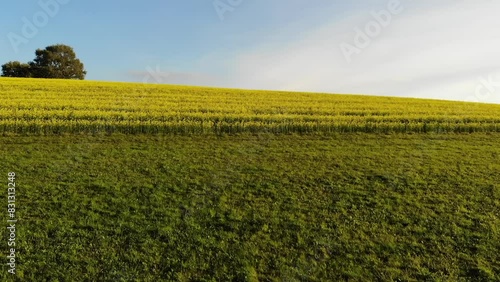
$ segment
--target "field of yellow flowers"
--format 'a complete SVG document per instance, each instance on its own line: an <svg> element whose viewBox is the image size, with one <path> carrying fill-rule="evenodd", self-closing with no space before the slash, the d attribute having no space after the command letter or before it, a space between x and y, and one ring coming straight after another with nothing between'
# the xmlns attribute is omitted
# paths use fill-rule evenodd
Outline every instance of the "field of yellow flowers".
<svg viewBox="0 0 500 282"><path fill-rule="evenodd" d="M38 134L45 135L72 133L177 134L214 134L255 133L307 133L378 132L382 133L437 132L500 132L500 105L476 104L433 100L362 96L243 90L212 88L76 81L17 79L1 78L0 83L0 134Z"/></svg>

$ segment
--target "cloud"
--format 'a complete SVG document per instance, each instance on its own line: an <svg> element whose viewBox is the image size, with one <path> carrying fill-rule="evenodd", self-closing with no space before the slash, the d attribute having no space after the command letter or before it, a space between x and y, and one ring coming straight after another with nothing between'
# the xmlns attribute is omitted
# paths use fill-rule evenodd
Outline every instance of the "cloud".
<svg viewBox="0 0 500 282"><path fill-rule="evenodd" d="M158 66L154 68L152 67L148 67L143 71L130 71L127 73L128 77L134 81L157 84L167 84L190 85L212 85L218 79L214 76L201 73L181 72L163 70Z"/></svg>
<svg viewBox="0 0 500 282"><path fill-rule="evenodd" d="M224 86L248 88L343 93L360 93L381 95L461 100L466 100L473 96L481 80L490 76L500 78L500 37L497 30L500 25L500 19L497 14L500 9L500 1L446 1L437 6L428 1L422 1L418 4L402 1L403 9L401 13L392 15L392 22L381 31L361 53L352 56L352 61L348 63L339 46L343 42L354 44L355 28L363 29L373 18L369 11L359 11L341 20L337 19L291 42L261 45L226 59L226 67L232 71L227 78L214 83ZM500 84L494 93L481 102L500 102ZM384 4L378 10L387 9Z"/></svg>

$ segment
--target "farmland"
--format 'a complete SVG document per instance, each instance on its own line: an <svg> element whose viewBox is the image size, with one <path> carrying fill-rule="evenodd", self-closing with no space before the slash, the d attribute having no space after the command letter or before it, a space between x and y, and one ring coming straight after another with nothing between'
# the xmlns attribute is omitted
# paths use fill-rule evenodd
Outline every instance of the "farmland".
<svg viewBox="0 0 500 282"><path fill-rule="evenodd" d="M275 92L176 86L146 86L142 84L130 84L64 81L57 82L14 79L3 79L0 90L0 133L29 134L99 133L150 134L189 134L280 133L316 133L325 134L339 132L398 133L455 132L500 132L500 105L482 105L443 101L362 96Z"/></svg>
<svg viewBox="0 0 500 282"><path fill-rule="evenodd" d="M18 187L17 278L31 281L394 281L497 281L500 274L500 162L500 105L473 104L443 101L348 95L336 95L76 81L13 79L0 79L0 170L6 186L8 172L16 171ZM12 277L5 268L0 275L2 282ZM8 229L2 228L2 238L7 238Z"/></svg>

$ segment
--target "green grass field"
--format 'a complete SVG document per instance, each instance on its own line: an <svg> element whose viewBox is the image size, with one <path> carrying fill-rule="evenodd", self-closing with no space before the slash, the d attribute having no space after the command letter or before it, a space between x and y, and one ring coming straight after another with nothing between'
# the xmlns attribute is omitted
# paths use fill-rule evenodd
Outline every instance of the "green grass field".
<svg viewBox="0 0 500 282"><path fill-rule="evenodd" d="M272 109L263 104L263 112L243 106L239 112L245 120L271 118L253 132L220 132L212 124L199 132L126 134L107 130L117 119L100 119L104 127L93 127L88 131L36 131L33 123L63 124L65 115L54 108L44 110L58 118L38 120L21 110L32 104L40 118L44 116L43 107L37 107L38 97L57 97L57 86L66 98L73 89L87 93L54 103L61 111L92 92L95 99L117 85L93 83L92 91L78 88L79 82L44 81L26 80L29 87L18 85L20 80L0 80L3 84L0 105L0 124L6 124L0 137L0 169L3 186L7 187L8 172L16 172L16 275L8 274L7 189L4 189L3 268L0 277L4 281L500 281L500 135L497 131L500 114L496 106L425 100L370 97L364 106L361 97L335 96L265 92L277 106L282 98L288 102L288 125L303 122L307 113L297 114L302 101L320 99L310 117L329 120L328 111L319 108L342 108L334 116L349 116L347 108L355 106L360 129L352 132L314 128L309 132L291 131L285 134L268 130L282 121L276 116L266 117ZM412 122L431 125L446 130L358 132L372 121L360 119L379 106L392 129ZM151 86L150 95L158 88L166 100L188 89L192 98L207 89ZM136 100L131 94L124 100L117 89L116 104L131 119L141 109L129 110ZM233 104L226 102L225 106L207 103L202 121L212 121L215 107L221 107L219 113L234 112ZM97 116L99 107L90 115L83 115L84 109L74 110L76 127ZM252 93L221 89L227 99L234 92L240 102ZM118 88L134 92L138 85L122 84ZM174 128L186 120L179 118L163 128ZM406 120L404 111L397 112L398 106L412 109ZM479 130L449 130L457 125ZM187 108L194 101L176 101ZM18 113L15 119L1 114L8 112ZM152 116L165 117L159 109ZM383 113L387 98L391 107ZM446 105L462 111L452 113ZM147 113L140 122L148 124ZM179 113L195 113L184 108ZM146 104L149 96L140 99Z"/></svg>

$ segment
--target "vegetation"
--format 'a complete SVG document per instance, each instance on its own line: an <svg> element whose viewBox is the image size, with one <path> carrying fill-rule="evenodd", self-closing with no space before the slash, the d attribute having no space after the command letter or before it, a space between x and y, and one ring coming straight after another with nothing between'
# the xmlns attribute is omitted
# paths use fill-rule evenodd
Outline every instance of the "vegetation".
<svg viewBox="0 0 500 282"><path fill-rule="evenodd" d="M500 132L500 105L475 104L443 101L343 95L317 94L238 90L177 86L148 86L137 84L67 81L12 79L3 79L0 94L2 105L0 109L0 133L33 134L62 134L66 133L185 134L281 133L324 134L350 132L385 133L468 132Z"/></svg>
<svg viewBox="0 0 500 282"><path fill-rule="evenodd" d="M14 62L9 62L3 65L2 66L2 76L5 77L18 77L25 78L30 77L32 76L29 64L20 63L19 61L12 61Z"/></svg>
<svg viewBox="0 0 500 282"><path fill-rule="evenodd" d="M257 91L177 86L158 86L80 81L2 78L0 82L0 169L6 187L9 172L16 172L16 206L17 212L16 277L8 273L6 263L0 275L0 281L185 281L497 281L500 276L500 186L499 105L475 104L418 99ZM7 239L9 230L3 227L0 236Z"/></svg>
<svg viewBox="0 0 500 282"><path fill-rule="evenodd" d="M174 136L152 136L148 135L0 137L1 170L6 180L8 171L15 171L18 179L19 214L18 231L19 276L29 281L258 281L305 281L496 281L500 274L500 237L499 134L342 134L326 137L306 135ZM2 227L1 238L6 238L8 230ZM5 269L0 274L4 282L8 274Z"/></svg>
<svg viewBox="0 0 500 282"><path fill-rule="evenodd" d="M86 74L83 63L78 60L72 47L60 44L46 47L45 49L36 49L36 58L27 64L23 64L17 61L5 63L2 67L2 76L7 77L18 77L27 78L25 77L42 78L71 79L78 79L83 80Z"/></svg>

